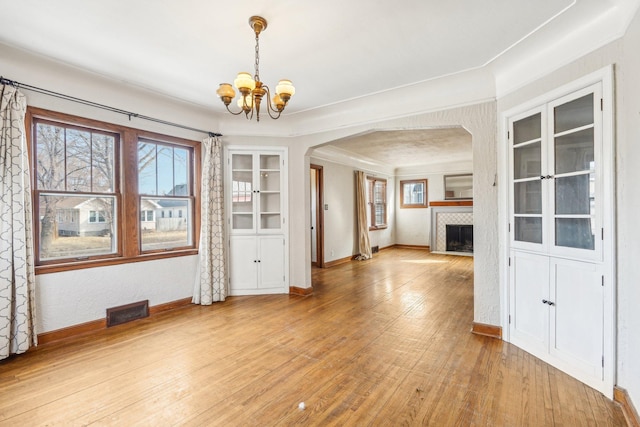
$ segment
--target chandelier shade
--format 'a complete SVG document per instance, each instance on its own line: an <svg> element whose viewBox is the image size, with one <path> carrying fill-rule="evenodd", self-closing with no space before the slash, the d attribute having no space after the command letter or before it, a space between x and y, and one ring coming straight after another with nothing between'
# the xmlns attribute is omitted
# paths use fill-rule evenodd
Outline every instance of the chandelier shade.
<svg viewBox="0 0 640 427"><path fill-rule="evenodd" d="M267 26L267 22L264 18L257 16L253 16L249 19L249 23L255 34L255 73L253 76L247 72L240 72L234 81L234 85L241 95L236 102L241 111L234 112L228 107L237 94L230 83L221 83L216 93L231 114L236 115L244 113L247 119L251 120L255 114L256 121L260 121L260 109L263 97L266 95L266 109L269 116L273 119L278 119L286 107L290 99L295 93L295 88L290 80L286 79L281 79L275 87L275 93L272 98L270 88L260 81L259 70L259 35Z"/></svg>

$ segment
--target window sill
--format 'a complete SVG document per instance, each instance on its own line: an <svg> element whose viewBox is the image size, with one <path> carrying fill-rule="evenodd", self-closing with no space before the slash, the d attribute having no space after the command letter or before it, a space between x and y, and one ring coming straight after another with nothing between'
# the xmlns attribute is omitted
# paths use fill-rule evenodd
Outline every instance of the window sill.
<svg viewBox="0 0 640 427"><path fill-rule="evenodd" d="M385 229L389 226L385 225L380 225L382 226L371 226L369 227L369 231L372 231Z"/></svg>
<svg viewBox="0 0 640 427"><path fill-rule="evenodd" d="M36 275L76 270L98 267L124 264L171 258L176 257L198 255L198 249L187 249L189 250L175 251L164 253L155 253L126 258L124 257L112 258L84 261L66 263L62 264L52 264L37 266L35 268Z"/></svg>

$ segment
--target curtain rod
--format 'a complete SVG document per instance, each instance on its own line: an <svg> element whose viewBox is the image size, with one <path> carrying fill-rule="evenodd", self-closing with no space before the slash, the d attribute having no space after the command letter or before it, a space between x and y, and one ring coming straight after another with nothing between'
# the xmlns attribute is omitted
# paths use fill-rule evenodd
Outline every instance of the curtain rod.
<svg viewBox="0 0 640 427"><path fill-rule="evenodd" d="M74 102L120 114L128 116L130 121L132 117L140 119L162 124L183 129L207 134L211 137L215 137L222 136L222 134L214 132L199 129L175 123L131 112L117 108L75 97L63 94L12 80L0 76L0 84L4 84L24 89L62 99Z"/></svg>

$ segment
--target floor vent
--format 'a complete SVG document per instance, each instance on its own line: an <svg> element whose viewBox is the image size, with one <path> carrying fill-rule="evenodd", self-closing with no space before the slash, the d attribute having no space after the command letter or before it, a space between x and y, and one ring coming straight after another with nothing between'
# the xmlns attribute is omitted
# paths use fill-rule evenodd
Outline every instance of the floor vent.
<svg viewBox="0 0 640 427"><path fill-rule="evenodd" d="M378 253L379 251L379 246L374 246L370 249L372 249L372 253Z"/></svg>
<svg viewBox="0 0 640 427"><path fill-rule="evenodd" d="M148 299L143 301L137 302L117 307L109 308L106 311L106 315L107 327L109 327L125 323L134 320L144 318L149 316Z"/></svg>

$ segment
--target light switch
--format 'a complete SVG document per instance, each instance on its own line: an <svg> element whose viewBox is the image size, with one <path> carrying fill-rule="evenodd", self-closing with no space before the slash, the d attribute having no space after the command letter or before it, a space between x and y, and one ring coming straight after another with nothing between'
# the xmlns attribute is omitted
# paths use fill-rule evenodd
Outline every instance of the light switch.
<svg viewBox="0 0 640 427"><path fill-rule="evenodd" d="M324 210L328 210L329 208L328 209L328 204L325 204L324 206Z"/></svg>

